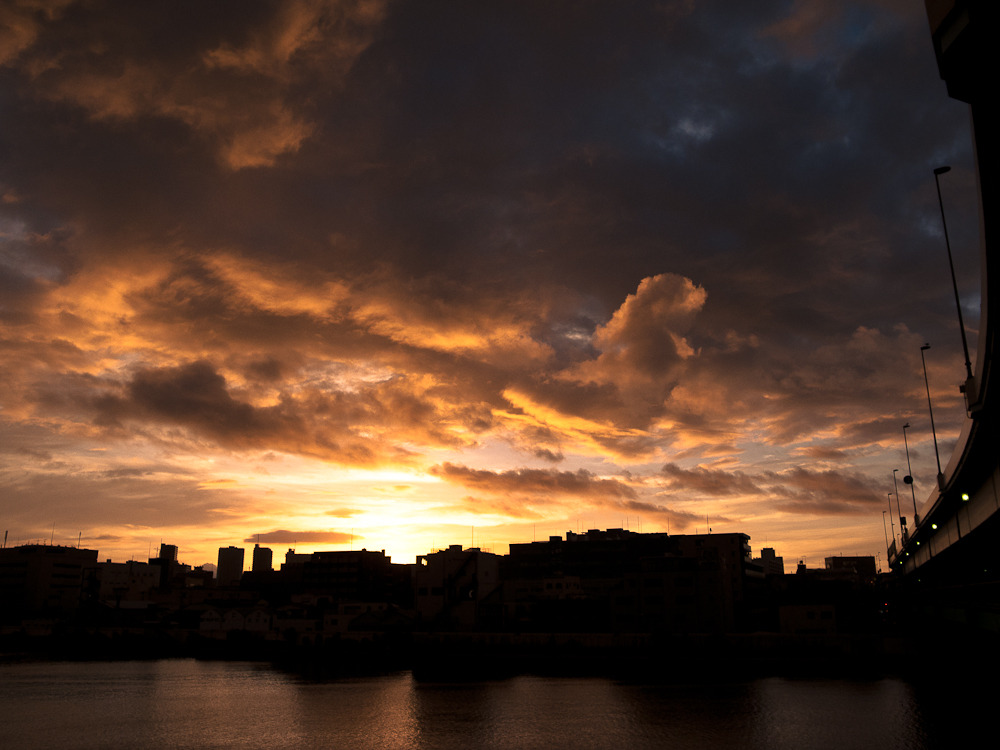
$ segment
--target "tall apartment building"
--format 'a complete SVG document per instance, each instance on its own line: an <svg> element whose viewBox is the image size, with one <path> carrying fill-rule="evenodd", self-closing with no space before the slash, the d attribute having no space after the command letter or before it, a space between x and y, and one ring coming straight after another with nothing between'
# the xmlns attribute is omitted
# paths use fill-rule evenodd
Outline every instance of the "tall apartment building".
<svg viewBox="0 0 1000 750"><path fill-rule="evenodd" d="M252 557L252 571L255 573L263 573L273 571L273 553L270 548L260 547L259 544L255 544Z"/></svg>
<svg viewBox="0 0 1000 750"><path fill-rule="evenodd" d="M219 549L216 580L216 585L222 587L238 585L242 576L245 552L243 548L232 546Z"/></svg>

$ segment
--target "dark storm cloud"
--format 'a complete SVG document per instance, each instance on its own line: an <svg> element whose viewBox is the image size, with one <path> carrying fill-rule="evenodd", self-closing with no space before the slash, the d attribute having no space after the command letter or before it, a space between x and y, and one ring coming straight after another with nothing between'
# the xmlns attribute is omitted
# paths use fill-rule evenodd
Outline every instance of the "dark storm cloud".
<svg viewBox="0 0 1000 750"><path fill-rule="evenodd" d="M165 417L180 423L192 423L200 429L222 436L276 431L281 428L280 419L232 398L226 387L225 379L206 362L197 362L178 368L139 371L128 387L128 395L134 404L158 417ZM301 424L292 424L292 428L301 428Z"/></svg>
<svg viewBox="0 0 1000 750"><path fill-rule="evenodd" d="M716 498L738 496L763 500L770 506L786 512L821 515L868 514L880 501L879 494L873 491L871 479L858 473L828 470L813 470L800 467L781 472L767 471L752 475L740 471L714 470L700 467L687 471L674 464L667 464L661 469L670 487L678 492L688 492L695 496L703 496Z"/></svg>
<svg viewBox="0 0 1000 750"><path fill-rule="evenodd" d="M557 273L571 287L595 295L601 324L639 280L668 268L704 285L716 260L724 257L733 280L712 278L710 321L741 311L740 329L765 326L777 337L808 315L813 337L842 326L842 290L877 311L884 303L866 293L864 278L886 278L888 227L872 216L871 198L896 201L891 210L902 212L910 196L883 190L869 170L898 175L917 138L927 139L935 111L922 107L915 119L903 82L926 80L908 69L919 50L892 25L893 13L877 6L823 6L806 21L794 20L805 12L779 3L756 4L752 10L725 4L509 4L441 7L437 13L406 3L368 19L367 43L328 42L329 47L357 50L323 108L310 113L321 133L305 139L288 158L306 149L316 168L296 162L297 182L290 172L193 184L207 174L159 165L149 172L179 180L167 205L183 212L184 228L175 223L170 232L203 242L220 233L250 253L286 245L269 226L296 226L294 256L315 259L321 248L352 274L375 256L416 277L457 278L480 294L496 282L524 285ZM175 49L126 45L118 35L112 49L127 60L195 61L202 77L233 74L206 61L226 58L251 69L271 60L266 81L287 67L296 73L319 65L318 38L340 39L341 25L306 24L289 38L301 42L286 60L260 29L299 28L268 5L255 6L236 20L217 10ZM816 237L860 220L863 224L823 255L797 249L815 246ZM815 42L850 41L837 60L789 54ZM167 24L182 18L130 11L115 26ZM14 59L20 71L31 57L50 55L42 26L35 46ZM67 36L63 20L48 30L69 48L81 45L87 27ZM330 146L360 139L367 144L354 158ZM359 14L348 4L329 9L328 16ZM893 113L887 123L865 119L872 111ZM816 308L832 291L839 296L824 311ZM151 191L130 189L126 205ZM123 113L116 127L127 136L129 119ZM841 269L831 279L829 262Z"/></svg>
<svg viewBox="0 0 1000 750"><path fill-rule="evenodd" d="M661 469L673 487L694 493L716 496L758 494L764 491L757 482L742 472L736 471L712 470L699 467L688 471L672 463L668 463Z"/></svg>
<svg viewBox="0 0 1000 750"><path fill-rule="evenodd" d="M437 426L438 418L431 403L408 391L403 383L389 381L378 383L364 393L315 390L295 395L283 394L276 405L257 406L234 395L224 376L205 360L174 367L137 370L120 395L111 392L91 397L100 423L111 428L142 421L180 425L229 449L240 450L272 448L360 466L379 464L391 460L406 461L406 453L397 445L410 438L450 445L459 441ZM353 430L363 424L368 434L360 437Z"/></svg>
<svg viewBox="0 0 1000 750"><path fill-rule="evenodd" d="M872 483L869 478L856 473L831 471L814 471L800 468L787 473L777 474L768 471L765 475L770 484L770 490L777 498L786 498L777 502L775 507L786 512L821 515L857 514L872 513L881 505L881 496L872 489Z"/></svg>
<svg viewBox="0 0 1000 750"><path fill-rule="evenodd" d="M285 3L206 4L185 2L164 6L140 6L129 3L74 4L62 13L36 14L19 13L16 5L6 15L34 28L23 33L2 61L29 76L36 93L47 100L80 108L90 119L112 125L143 119L175 120L214 145L223 164L232 169L272 165L279 156L296 151L315 128L294 94L305 78L319 74L329 84L340 80L369 42L371 26L379 20L381 3L296 0Z"/></svg>
<svg viewBox="0 0 1000 750"><path fill-rule="evenodd" d="M843 450L855 449L875 443L899 440L901 423L920 414L919 389L923 382L919 352L921 338L901 324L888 332L861 326L849 335L821 342L815 339L775 342L760 339L733 347L706 343L689 365L692 385L684 383L672 393L665 410L678 424L692 430L716 428L720 430L739 421L765 420L769 423L768 440L781 445L794 443L822 431ZM935 399L957 405L958 390L936 388ZM947 383L947 368L932 362L932 382ZM949 409L949 429L956 428L959 412Z"/></svg>

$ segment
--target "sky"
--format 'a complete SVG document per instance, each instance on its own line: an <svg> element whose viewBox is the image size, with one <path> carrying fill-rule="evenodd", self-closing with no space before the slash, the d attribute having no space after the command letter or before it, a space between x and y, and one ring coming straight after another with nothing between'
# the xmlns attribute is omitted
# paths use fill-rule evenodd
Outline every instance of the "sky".
<svg viewBox="0 0 1000 750"><path fill-rule="evenodd" d="M973 360L979 316L978 217L967 106L950 99L937 72L923 3L918 0L591 0L318 0L140 3L97 0L9 0L0 7L0 517L9 545L38 541L98 548L100 559L144 559L168 542L188 564L215 563L219 546L263 544L275 550L384 549L397 563L454 543L507 553L507 545L595 527L678 533L747 533L752 545L817 568L828 555L884 555L895 468L903 516L930 497L936 470L920 353L922 343L943 464L962 426L963 356L932 169L948 163L941 187ZM904 424L915 490L907 490Z"/></svg>

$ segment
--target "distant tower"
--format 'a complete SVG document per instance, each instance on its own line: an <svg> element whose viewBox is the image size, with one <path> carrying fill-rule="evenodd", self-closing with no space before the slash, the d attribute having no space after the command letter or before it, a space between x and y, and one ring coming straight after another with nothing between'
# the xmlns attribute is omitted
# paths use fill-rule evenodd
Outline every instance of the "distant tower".
<svg viewBox="0 0 1000 750"><path fill-rule="evenodd" d="M176 563L178 559L178 547L175 545L161 543L160 548L159 558L162 564L167 565L171 563Z"/></svg>
<svg viewBox="0 0 1000 750"><path fill-rule="evenodd" d="M216 582L216 586L237 586L242 576L245 552L243 548L230 546L225 548L219 548Z"/></svg>
<svg viewBox="0 0 1000 750"><path fill-rule="evenodd" d="M273 571L273 554L271 548L261 547L255 543L252 560L252 570L254 573L269 572Z"/></svg>

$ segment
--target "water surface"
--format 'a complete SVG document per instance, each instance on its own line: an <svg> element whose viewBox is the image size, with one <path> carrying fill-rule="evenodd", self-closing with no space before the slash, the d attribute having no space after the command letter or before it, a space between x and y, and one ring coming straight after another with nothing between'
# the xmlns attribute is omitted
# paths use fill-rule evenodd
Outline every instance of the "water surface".
<svg viewBox="0 0 1000 750"><path fill-rule="evenodd" d="M940 699L952 692L918 689L898 678L867 681L766 679L691 685L625 684L608 679L523 676L494 681L453 684L417 682L409 673L322 682L308 681L259 663L177 660L125 662L38 662L0 665L0 747L9 748L219 748L719 748L913 748L947 746L976 719L956 716Z"/></svg>

